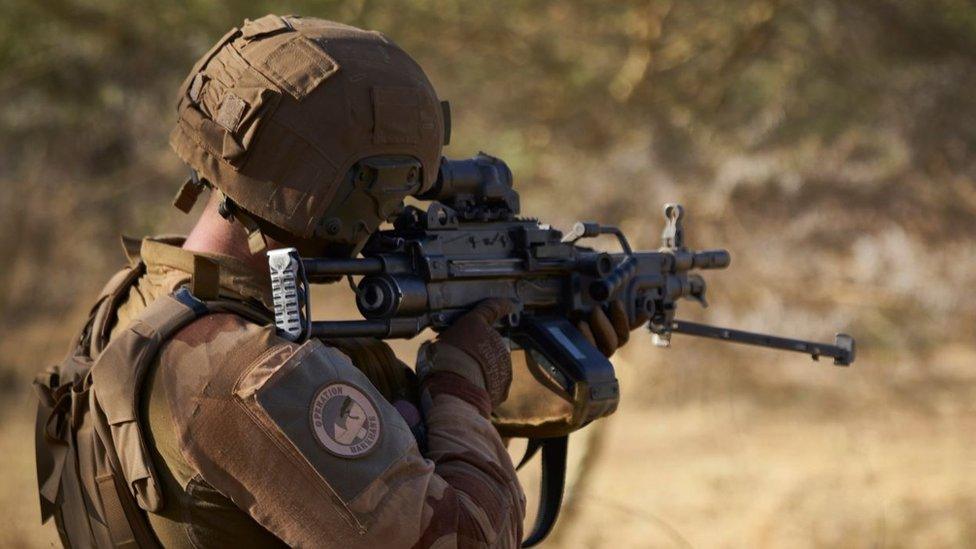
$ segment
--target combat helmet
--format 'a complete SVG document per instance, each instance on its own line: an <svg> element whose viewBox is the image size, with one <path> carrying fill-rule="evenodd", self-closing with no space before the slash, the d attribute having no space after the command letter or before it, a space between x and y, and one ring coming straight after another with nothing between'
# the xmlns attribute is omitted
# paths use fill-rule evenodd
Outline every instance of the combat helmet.
<svg viewBox="0 0 976 549"><path fill-rule="evenodd" d="M325 242L336 255L355 255L375 228L400 210L404 196L421 193L436 182L442 147L449 136L449 113L418 64L383 34L315 18L268 15L231 30L198 61L181 87L178 104L178 122L170 137L170 144L194 172L177 197L176 206L188 212L203 185L210 185L223 194L222 213L240 221L249 231L253 252L262 249L264 233L279 240Z"/></svg>

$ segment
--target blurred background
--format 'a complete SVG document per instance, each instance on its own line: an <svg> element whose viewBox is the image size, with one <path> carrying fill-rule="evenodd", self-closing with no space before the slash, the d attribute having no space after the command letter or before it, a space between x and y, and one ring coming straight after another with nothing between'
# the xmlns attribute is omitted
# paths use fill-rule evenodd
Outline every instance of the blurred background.
<svg viewBox="0 0 976 549"><path fill-rule="evenodd" d="M856 335L860 356L851 370L796 355L675 336L672 349L656 349L643 334L614 358L625 394L619 413L576 436L566 512L550 547L951 547L976 546L976 340L976 6L969 0L800 0L436 1L0 0L0 381L0 546L51 546L56 536L38 523L32 443L33 399L28 385L36 371L60 358L100 286L123 262L118 236L186 232L192 220L168 206L186 171L165 143L175 116L175 91L196 58L230 27L272 11L322 17L384 31L419 60L454 111L453 158L484 150L507 160L515 172L524 212L566 229L578 218L620 223L638 247L657 247L666 200L685 204L687 241L694 247L727 247L734 258L729 270L709 273L711 308L687 303L679 317L830 342L836 330ZM339 289L321 295L317 309L335 317L353 314L352 299ZM397 347L409 363L416 340Z"/></svg>

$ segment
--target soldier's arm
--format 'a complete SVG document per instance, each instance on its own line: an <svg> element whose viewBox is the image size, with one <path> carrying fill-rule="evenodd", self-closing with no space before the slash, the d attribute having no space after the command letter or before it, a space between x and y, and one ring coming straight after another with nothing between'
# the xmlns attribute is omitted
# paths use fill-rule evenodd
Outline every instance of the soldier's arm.
<svg viewBox="0 0 976 549"><path fill-rule="evenodd" d="M521 540L525 501L505 446L489 419L492 408L506 398L512 377L509 352L490 324L509 311L507 302L490 301L483 304L461 319L434 344L422 346L418 359L418 372L421 377L421 404L425 414L427 430L427 457L436 463L436 474L450 485L444 498L427 501L436 512L421 541L423 546L456 533L459 544L517 547Z"/></svg>
<svg viewBox="0 0 976 549"><path fill-rule="evenodd" d="M479 358L445 341L425 348L423 355L422 398L428 424L428 452L422 456L405 421L343 354L316 341L297 346L277 339L267 329L240 342L241 331L229 329L218 333L182 334L175 340L193 343L184 353L196 357L178 362L195 365L197 370L167 376L167 392L177 416L177 431L183 456L202 478L285 542L294 546L518 546L525 501L506 450L489 420L492 382L480 374ZM206 364L209 371L199 371L200 364Z"/></svg>

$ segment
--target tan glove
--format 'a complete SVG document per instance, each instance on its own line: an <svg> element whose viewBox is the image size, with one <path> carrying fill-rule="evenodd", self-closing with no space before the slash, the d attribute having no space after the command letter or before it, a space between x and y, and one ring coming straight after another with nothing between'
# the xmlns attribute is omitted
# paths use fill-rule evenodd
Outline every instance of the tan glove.
<svg viewBox="0 0 976 549"><path fill-rule="evenodd" d="M587 339L607 357L611 357L617 349L628 343L630 331L643 325L648 319L646 313L637 315L634 322L630 323L623 302L615 300L607 304L606 311L599 307L594 307L588 319L577 322L577 328L583 335Z"/></svg>
<svg viewBox="0 0 976 549"><path fill-rule="evenodd" d="M504 299L489 299L481 302L473 309L462 316L451 326L439 336L435 345L448 345L462 351L476 362L480 368L486 390L493 406L497 406L507 398L512 379L512 369L510 351L500 334L492 325L498 320L516 311L515 303Z"/></svg>

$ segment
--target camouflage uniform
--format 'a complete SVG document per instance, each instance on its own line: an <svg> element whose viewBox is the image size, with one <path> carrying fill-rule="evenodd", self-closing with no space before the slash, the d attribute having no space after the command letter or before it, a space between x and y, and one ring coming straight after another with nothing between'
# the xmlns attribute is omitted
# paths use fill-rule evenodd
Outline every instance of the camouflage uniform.
<svg viewBox="0 0 976 549"><path fill-rule="evenodd" d="M260 326L233 314L210 314L190 324L164 344L149 375L143 398L146 429L163 492L164 507L148 519L163 546L269 546L284 543L294 546L517 546L521 538L525 501L506 448L488 419L492 404L472 356L440 342L421 351L422 370L435 369L422 379L422 406L427 428L427 451L422 455L406 422L344 354L315 341L297 345L278 338L270 327ZM318 390L329 385L342 387L365 399L367 411L376 421L377 440L362 453L329 451L317 437L310 418ZM155 299L190 281L194 255L163 240L146 239L140 248L147 270L118 310L118 330ZM220 265L220 296L266 304L270 298L266 276L229 257L209 255Z"/></svg>
<svg viewBox="0 0 976 549"><path fill-rule="evenodd" d="M391 352L360 347L355 366L346 354L315 339L300 345L281 339L267 321L271 304L268 274L237 258L183 251L178 238L126 243L132 267L119 273L106 287L66 360L38 376L38 473L43 519L54 517L64 542L76 546L276 546L518 546L525 502L509 456L488 416L507 394L511 376L509 353L490 324L503 310L476 308L453 335L421 348L418 407L390 401L403 392L398 381L409 377ZM252 259L273 239L314 253L353 258L373 232L402 208L404 196L420 193L434 184L448 133L448 112L417 63L384 35L314 18L269 15L230 30L195 66L181 88L171 146L194 171L175 204L187 212L205 186L221 196L219 214L245 227ZM181 288L192 280L193 294Z"/></svg>

